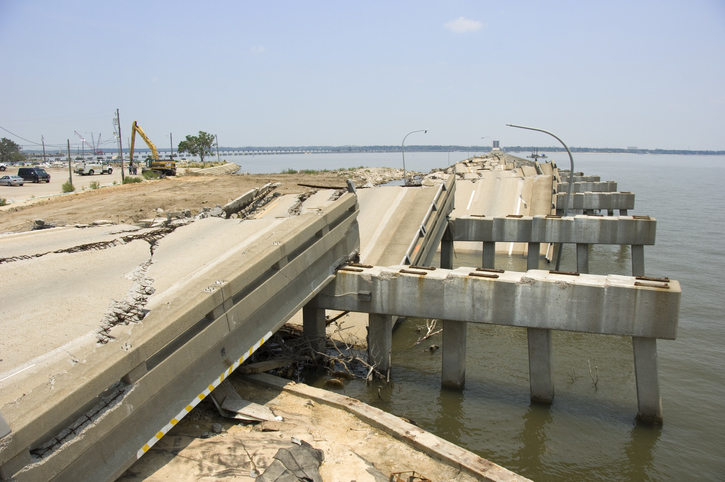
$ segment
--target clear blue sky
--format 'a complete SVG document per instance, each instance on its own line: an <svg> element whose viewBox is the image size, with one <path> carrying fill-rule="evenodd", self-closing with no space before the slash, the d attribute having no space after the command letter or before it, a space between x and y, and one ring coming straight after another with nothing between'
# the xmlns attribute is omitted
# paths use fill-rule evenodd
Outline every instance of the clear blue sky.
<svg viewBox="0 0 725 482"><path fill-rule="evenodd" d="M159 147L168 147L171 132L176 146L185 136L203 130L217 135L221 146L396 145L413 129L431 129L428 134L413 134L405 144L490 145L491 137L506 145L558 145L544 134L505 127L506 122L550 129L571 146L725 150L725 0L598 1L197 1L0 0L0 43L3 47L3 71L0 77L0 128L0 135L31 148L23 138L52 145L78 144L74 130L90 139L91 132L107 141L113 134L112 117L119 108L124 145L134 119Z"/></svg>

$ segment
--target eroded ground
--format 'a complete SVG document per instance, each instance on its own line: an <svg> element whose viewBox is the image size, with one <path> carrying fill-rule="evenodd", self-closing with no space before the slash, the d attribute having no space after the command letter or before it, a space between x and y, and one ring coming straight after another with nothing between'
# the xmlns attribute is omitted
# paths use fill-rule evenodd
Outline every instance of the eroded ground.
<svg viewBox="0 0 725 482"><path fill-rule="evenodd" d="M275 190L280 194L296 194L308 192L316 188L346 188L346 178L352 178L358 187L370 183L375 184L402 177L402 170L375 168L362 168L352 171L345 170L314 173L233 175L213 176L181 176L135 184L115 185L68 194L19 202L0 207L0 233L30 231L35 220L42 219L47 224L56 225L89 224L98 220L108 220L118 224L133 224L141 220L159 216L159 210L167 212L190 210L193 216L207 207L211 208L224 205L252 189L260 187L268 183L281 183Z"/></svg>

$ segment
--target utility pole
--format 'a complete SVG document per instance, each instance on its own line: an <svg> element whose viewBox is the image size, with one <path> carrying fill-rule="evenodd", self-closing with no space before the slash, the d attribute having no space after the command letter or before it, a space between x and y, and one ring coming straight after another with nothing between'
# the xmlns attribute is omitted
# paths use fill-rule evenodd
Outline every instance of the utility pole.
<svg viewBox="0 0 725 482"><path fill-rule="evenodd" d="M45 163L46 161L46 154L44 142L44 138L45 137L41 136L41 140L43 147L43 159Z"/></svg>
<svg viewBox="0 0 725 482"><path fill-rule="evenodd" d="M67 156L68 160L69 178L69 182L71 186L73 185L72 180L72 176L71 157L69 139L67 139Z"/></svg>
<svg viewBox="0 0 725 482"><path fill-rule="evenodd" d="M170 148L171 150L170 159L173 160L173 137L171 132L170 135Z"/></svg>
<svg viewBox="0 0 725 482"><path fill-rule="evenodd" d="M215 135L216 143L217 157L218 163L220 163L219 148L218 137L219 136Z"/></svg>
<svg viewBox="0 0 725 482"><path fill-rule="evenodd" d="M116 113L115 124L117 125L118 133L118 142L119 156L121 164L121 169L122 183L125 179L124 169L123 156L122 141L121 132L121 128L119 110L117 109Z"/></svg>

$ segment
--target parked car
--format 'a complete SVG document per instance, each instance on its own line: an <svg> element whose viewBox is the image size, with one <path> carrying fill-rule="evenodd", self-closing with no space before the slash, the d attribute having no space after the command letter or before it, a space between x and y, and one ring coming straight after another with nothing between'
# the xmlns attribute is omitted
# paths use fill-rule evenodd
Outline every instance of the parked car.
<svg viewBox="0 0 725 482"><path fill-rule="evenodd" d="M26 180L18 176L14 175L6 175L1 177L0 178L0 185L13 186L22 186Z"/></svg>
<svg viewBox="0 0 725 482"><path fill-rule="evenodd" d="M7 166L6 165L5 163L0 163L0 171L5 171Z"/></svg>
<svg viewBox="0 0 725 482"><path fill-rule="evenodd" d="M22 178L26 181L37 183L43 181L50 183L50 176L44 169L36 167L23 167L18 169L18 176Z"/></svg>

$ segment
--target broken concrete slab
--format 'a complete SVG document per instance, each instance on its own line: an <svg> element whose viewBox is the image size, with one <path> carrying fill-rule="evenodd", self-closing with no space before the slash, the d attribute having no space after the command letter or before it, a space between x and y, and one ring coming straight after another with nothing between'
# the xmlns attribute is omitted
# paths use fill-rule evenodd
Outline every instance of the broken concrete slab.
<svg viewBox="0 0 725 482"><path fill-rule="evenodd" d="M23 394L32 389L22 381L34 371L58 363L54 370L61 371L69 368L83 359L84 347L95 347L102 320L117 300L128 300L131 305L135 286L134 271L150 258L149 243L137 241L101 251L84 251L76 253L50 254L44 257L0 264L0 282L5 302L0 305L0 327L3 333L0 349L3 355L0 364L0 379L9 377L0 384L1 402L16 393ZM38 301L42 292L42 304Z"/></svg>
<svg viewBox="0 0 725 482"><path fill-rule="evenodd" d="M220 417L211 403L202 402L189 417L182 420L149 451L117 480L121 482L170 479L189 482L215 476L232 477L236 480L253 482L271 464L278 449L290 447L292 438L303 441L324 452L324 460L319 468L322 480L343 480L376 481L367 469L373 467L388 477L391 473L414 470L433 480L467 482L482 480L499 480L522 481L526 479L503 469L511 477L495 479L475 476L412 447L405 440L392 437L383 430L370 425L339 407L325 403L313 403L306 396L274 388L266 388L234 374L229 379L237 390L245 398L267 407L284 417L285 423L267 422L259 424L245 425ZM225 430L221 434L205 439L199 437L205 432L211 432L214 423L221 423ZM416 438L419 429L415 427L410 439ZM337 395L342 400L349 402L353 399Z"/></svg>

